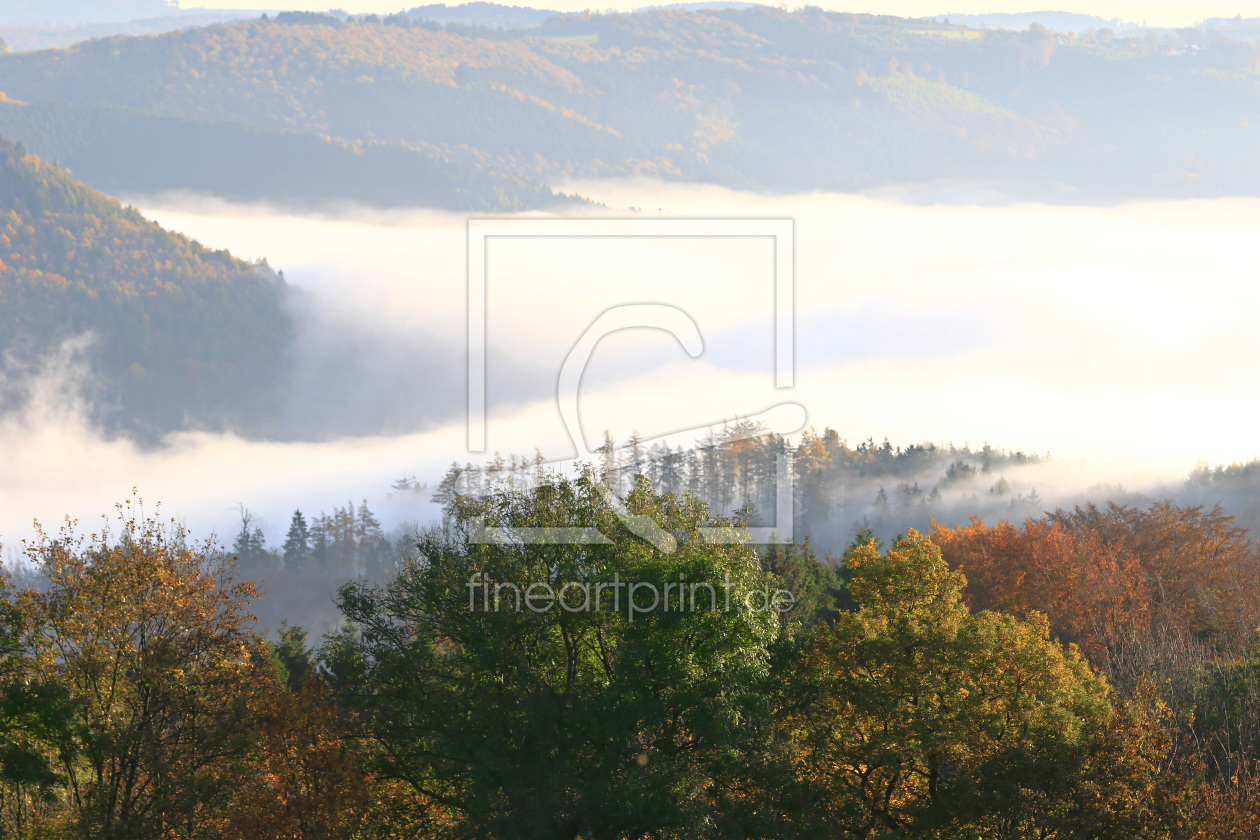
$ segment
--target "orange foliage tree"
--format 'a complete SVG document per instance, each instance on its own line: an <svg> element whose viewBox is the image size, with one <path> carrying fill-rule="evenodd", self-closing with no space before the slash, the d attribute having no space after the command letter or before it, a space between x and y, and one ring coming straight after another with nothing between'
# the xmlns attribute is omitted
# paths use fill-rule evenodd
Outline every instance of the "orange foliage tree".
<svg viewBox="0 0 1260 840"><path fill-rule="evenodd" d="M294 690L278 687L266 696L268 707L253 748L235 767L240 784L228 807L221 811L212 835L224 838L268 838L272 840L349 840L363 831L374 791L371 779L365 774L355 740L350 735L347 721L322 687L310 682Z"/></svg>
<svg viewBox="0 0 1260 840"><path fill-rule="evenodd" d="M952 529L937 523L932 537L952 567L964 572L968 578L967 599L972 608L991 609L1022 617L1034 611L1046 614L1059 637L1079 644L1094 662L1105 662L1110 649L1134 626L1147 624L1151 605L1143 569L1137 557L1123 546L1105 542L1095 531L1076 531L1058 522L1029 519L1021 529L1005 521L990 527L974 516L968 526Z"/></svg>
<svg viewBox="0 0 1260 840"><path fill-rule="evenodd" d="M1027 520L1021 528L1005 521L991 527L974 518L968 526L952 528L936 524L932 537L952 567L966 572L969 582L967 597L973 607L1001 610L1019 615L1035 610L1046 614L1056 635L1080 644L1096 664L1131 686L1141 674L1207 660L1213 652L1241 653L1252 635L1260 608L1260 558L1245 531L1220 509L1184 508L1163 502L1146 509L1110 504L1103 508L1092 505L1059 512L1044 520Z"/></svg>

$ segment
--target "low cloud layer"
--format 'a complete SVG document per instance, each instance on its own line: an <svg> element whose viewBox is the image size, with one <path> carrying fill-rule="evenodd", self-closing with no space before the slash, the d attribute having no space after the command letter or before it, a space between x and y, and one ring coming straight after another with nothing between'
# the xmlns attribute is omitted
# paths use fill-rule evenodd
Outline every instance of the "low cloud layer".
<svg viewBox="0 0 1260 840"><path fill-rule="evenodd" d="M675 217L794 218L796 227L797 388L784 392L773 386L769 247L758 242L492 242L489 254L489 451L564 458L574 452L554 402L557 370L576 340L603 310L622 303L671 303L691 314L705 339L705 353L691 360L670 335L646 330L612 334L598 346L582 385L581 417L588 444L597 445L604 429L623 439L636 429L647 437L751 414L788 399L806 405L813 425L837 427L848 440L985 444L1052 455L1060 466L1088 460L1088 474L1065 471L1055 482L1091 484L1107 479L1135 489L1181 478L1200 460L1221 463L1254 457L1260 349L1248 322L1260 295L1254 280L1255 201L1156 203L1112 208L915 205L867 197L820 195L773 198L681 185L600 182L567 186L616 207L659 207ZM260 516L269 540L279 542L293 508L315 511L367 497L389 524L429 518L432 506L388 493L391 482L406 475L431 483L451 461L482 460L465 450L465 218L426 211L299 217L265 209L170 197L139 205L151 218L213 246L269 261L302 291L301 383L293 396L288 441L250 442L229 435L177 434L152 451L95 434L82 419L74 364L10 372L9 394L22 383L26 409L5 416L0 447L0 539L11 546L30 531L30 518L91 517L107 511L134 486L199 532L230 533L239 524L238 502Z"/></svg>

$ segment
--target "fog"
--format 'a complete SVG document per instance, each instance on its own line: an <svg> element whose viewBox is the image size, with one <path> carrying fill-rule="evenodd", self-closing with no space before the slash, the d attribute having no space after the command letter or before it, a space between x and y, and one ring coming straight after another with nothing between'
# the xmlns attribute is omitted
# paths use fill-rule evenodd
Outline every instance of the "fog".
<svg viewBox="0 0 1260 840"><path fill-rule="evenodd" d="M916 203L903 196L760 196L712 188L642 182L588 182L562 186L603 202L615 217L793 218L796 232L796 386L778 390L773 378L772 249L768 240L492 239L487 251L488 453L466 452L465 217L427 211L306 216L183 196L131 199L148 217L212 246L268 261L301 291L299 359L305 373L293 396L286 441L249 441L225 434L176 434L155 449L103 438L87 426L77 395L83 370L70 350L39 371L7 371L6 392L25 406L0 420L0 536L10 551L31 532L32 517L54 524L67 514L89 522L136 489L199 534L236 532L242 504L258 518L271 545L280 543L294 507L312 513L366 497L388 528L435 516L424 495L391 493L391 482L406 476L432 484L452 461L480 461L496 452L564 458L576 453L556 409L556 376L570 348L603 310L626 303L665 303L684 309L698 326L706 348L695 360L659 329L619 332L601 341L582 382L581 419L587 445L598 445L605 428L622 441L636 430L648 437L706 426L791 401L806 406L812 426L837 428L846 439L1001 447L1052 456L1052 465L1018 479L1045 498L1107 481L1136 491L1178 481L1200 460L1224 464L1256 456L1258 343L1250 324L1260 293L1253 260L1260 201L1146 203L1107 208Z"/></svg>

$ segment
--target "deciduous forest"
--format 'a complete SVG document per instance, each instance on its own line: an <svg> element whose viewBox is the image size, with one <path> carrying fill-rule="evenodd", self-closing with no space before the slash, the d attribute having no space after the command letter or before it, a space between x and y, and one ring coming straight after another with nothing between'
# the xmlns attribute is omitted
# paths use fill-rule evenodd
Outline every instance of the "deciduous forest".
<svg viewBox="0 0 1260 840"><path fill-rule="evenodd" d="M717 518L697 496L655 492L646 476L635 477L625 508L660 524L674 539L665 550L630 533L602 488L607 473L452 499L445 527L415 535L381 582L349 581L335 595L346 622L319 641L285 623L271 642L256 634L248 611L257 588L234 574L234 557L129 502L90 536L70 525L27 546L39 585L4 584L3 829L7 836L178 837L1250 837L1258 817L1256 596L1260 562L1255 542L1224 513L1169 504L1087 506L1015 523L908 530L886 544L864 529L843 552L819 558L808 543L765 547L707 541L700 529ZM663 603L562 600L563 608L539 608L534 588L575 588L615 578L644 586L679 581L703 588L698 603L666 588ZM592 545L548 544L510 537L538 528L596 528L604 538ZM371 514L320 519L312 532L355 531L370 545ZM794 593L791 609L765 609L756 598L775 589ZM285 554L295 563L307 526L296 515ZM508 537L487 541L477 535L488 522Z"/></svg>

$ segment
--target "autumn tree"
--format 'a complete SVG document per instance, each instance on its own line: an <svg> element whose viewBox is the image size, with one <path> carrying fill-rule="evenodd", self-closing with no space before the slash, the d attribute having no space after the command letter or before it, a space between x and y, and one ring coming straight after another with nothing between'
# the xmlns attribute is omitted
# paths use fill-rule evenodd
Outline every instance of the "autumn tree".
<svg viewBox="0 0 1260 840"><path fill-rule="evenodd" d="M76 835L97 838L196 837L203 819L225 800L237 782L225 772L227 759L246 742L258 719L257 699L275 678L268 653L251 628L247 607L256 594L253 585L233 579L230 564L211 546L190 542L182 528L142 516L130 502L120 506L117 523L89 536L80 536L69 521L55 538L42 532L28 552L47 578L47 590L30 595L40 616L36 643L41 669L69 694L78 749L57 756L69 786Z"/></svg>
<svg viewBox="0 0 1260 840"><path fill-rule="evenodd" d="M951 528L937 524L931 536L951 567L965 573L968 582L965 594L969 606L1024 616L1035 610L1047 616L1052 630L1060 639L1078 644L1095 664L1108 668L1112 658L1131 638L1135 629L1150 625L1151 605L1145 573L1137 555L1125 545L1108 540L1092 529L1072 529L1059 522L1029 519L1021 528L1005 521L989 527L975 516L967 526Z"/></svg>
<svg viewBox="0 0 1260 840"><path fill-rule="evenodd" d="M963 601L964 576L950 570L933 542L913 532L884 555L871 542L848 552L849 588L859 609L843 614L785 661L779 725L787 747L767 784L779 787L781 819L792 824L793 836L830 838L1164 836L1178 818L1180 776L1162 771L1157 710L1113 709L1109 689L1077 651L1052 641L1046 619L1033 612L1024 620L991 612L972 612ZM1169 813L1151 807L1149 797L1160 796Z"/></svg>
<svg viewBox="0 0 1260 840"><path fill-rule="evenodd" d="M261 687L255 700L261 711L250 749L235 755L230 769L238 782L228 803L207 821L208 833L224 840L250 840L261 837L271 840L347 840L362 836L365 823L371 820L374 830L383 830L391 820L379 801L390 799L391 789L378 783L365 768L365 745L355 731L353 715L341 706L316 672L315 652L306 646L306 631L283 622L271 650L280 678Z"/></svg>
<svg viewBox="0 0 1260 840"><path fill-rule="evenodd" d="M1161 501L1146 508L1109 503L1105 506L1088 505L1054 513L1053 519L1076 531L1094 531L1109 545L1118 545L1132 552L1141 563L1156 616L1162 628L1204 642L1210 649L1240 655L1247 649L1260 611L1260 557L1251 536L1221 507L1181 506Z"/></svg>
<svg viewBox="0 0 1260 840"><path fill-rule="evenodd" d="M1033 609L1047 614L1054 632L1065 640L1078 642L1094 662L1127 691L1149 673L1161 681L1212 659L1218 652L1236 656L1246 650L1260 606L1260 556L1247 534L1222 510L1158 503L1146 509L1112 503L1102 507L1090 504L1017 526L1004 522L989 527L977 519L958 529L937 526L932 535L952 567L967 573L967 597L972 606L1021 614Z"/></svg>

